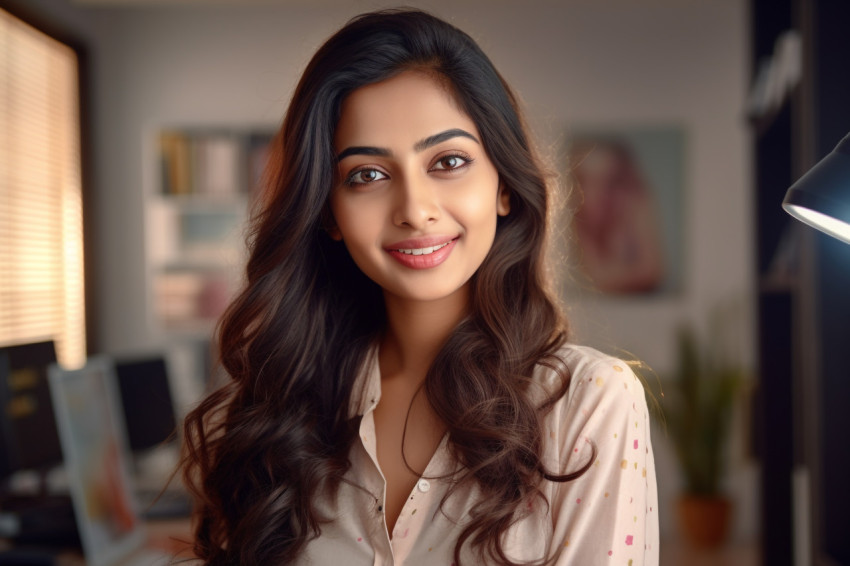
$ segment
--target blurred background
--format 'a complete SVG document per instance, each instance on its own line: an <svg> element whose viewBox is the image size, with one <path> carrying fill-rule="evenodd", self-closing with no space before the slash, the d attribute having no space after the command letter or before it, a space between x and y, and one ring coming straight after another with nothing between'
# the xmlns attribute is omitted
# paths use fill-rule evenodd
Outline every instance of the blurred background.
<svg viewBox="0 0 850 566"><path fill-rule="evenodd" d="M519 95L564 209L555 212L550 264L576 340L645 364L644 378L657 410L653 435L661 509L662 564L850 564L841 536L848 531L842 510L850 506L841 476L850 463L837 431L847 427L848 371L840 361L850 309L844 290L850 281L848 247L816 235L780 210L786 188L850 131L850 84L843 64L850 52L841 24L850 21L850 6L840 1L806 0L438 0L406 3L432 11L472 34ZM174 452L159 454L168 431L217 379L211 337L215 320L240 282L245 222L269 138L277 128L302 69L320 43L352 15L394 3L332 0L2 0L0 124L0 346L4 431L3 491L9 498L34 489L25 472L57 463L13 454L29 430L10 408L21 394L21 368L42 366L52 359L71 369L97 353L114 360L126 428L140 430L132 450L134 474L150 481L174 464ZM140 410L132 389L160 380L157 410ZM23 362L17 345L53 342ZM61 221L26 217L39 201ZM51 147L49 158L27 157L23 148ZM44 283L52 264L56 282ZM31 70L43 78L19 78Z"/></svg>

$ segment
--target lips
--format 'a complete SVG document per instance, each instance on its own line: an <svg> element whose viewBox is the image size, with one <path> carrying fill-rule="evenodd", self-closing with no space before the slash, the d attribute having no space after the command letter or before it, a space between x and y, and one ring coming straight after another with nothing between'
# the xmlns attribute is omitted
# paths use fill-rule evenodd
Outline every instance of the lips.
<svg viewBox="0 0 850 566"><path fill-rule="evenodd" d="M401 264L412 269L427 269L442 264L449 256L458 237L434 236L405 240L391 244L385 248L388 253Z"/></svg>

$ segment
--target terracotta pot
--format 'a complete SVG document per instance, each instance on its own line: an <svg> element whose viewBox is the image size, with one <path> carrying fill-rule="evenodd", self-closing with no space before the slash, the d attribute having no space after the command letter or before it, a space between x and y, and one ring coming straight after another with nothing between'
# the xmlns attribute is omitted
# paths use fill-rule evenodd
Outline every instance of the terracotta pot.
<svg viewBox="0 0 850 566"><path fill-rule="evenodd" d="M727 536L731 519L732 503L728 498L719 495L715 496L681 495L677 501L677 513L683 535L692 545L703 548L710 548L719 546L724 542Z"/></svg>

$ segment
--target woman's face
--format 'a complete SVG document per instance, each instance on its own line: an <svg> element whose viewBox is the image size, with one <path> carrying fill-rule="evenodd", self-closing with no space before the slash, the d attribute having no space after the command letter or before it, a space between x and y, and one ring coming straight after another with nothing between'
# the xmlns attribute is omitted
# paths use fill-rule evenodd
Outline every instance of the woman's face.
<svg viewBox="0 0 850 566"><path fill-rule="evenodd" d="M391 79L355 90L344 102L334 141L338 158L337 181L329 201L336 225L330 235L343 241L357 266L387 293L406 300L427 301L445 298L463 289L489 252L495 235L497 216L509 213L509 195L500 189L498 173L484 150L476 124L460 110L446 88L425 73L405 72Z"/></svg>

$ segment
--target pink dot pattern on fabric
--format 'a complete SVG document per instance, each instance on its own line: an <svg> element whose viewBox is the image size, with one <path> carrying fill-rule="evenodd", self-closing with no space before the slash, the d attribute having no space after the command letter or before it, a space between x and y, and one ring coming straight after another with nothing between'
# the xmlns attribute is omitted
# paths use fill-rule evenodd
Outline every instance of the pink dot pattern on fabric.
<svg viewBox="0 0 850 566"><path fill-rule="evenodd" d="M634 379L627 367L624 375L583 355L569 353L569 366L577 378L569 392L541 424L548 458L553 468L572 469L589 466L582 478L555 491L544 506L536 504L532 498L526 499L509 552L521 562L539 557L536 549L541 543L550 544L549 555L560 551L564 564L614 566L658 566L657 554L649 551L658 545L655 478L642 386L623 383L626 379ZM317 545L317 556L334 544L334 554L341 541L347 541L351 555L370 551L384 559L394 555L398 563L458 566L453 560L454 546L450 531L422 543L420 536L430 535L437 523L428 520L436 510L443 492L439 482L433 482L427 494L413 490L390 537L385 537L386 525L383 513L371 514L359 524L350 524L367 514L358 514L355 505L339 505L344 531L334 531L312 543ZM383 484L379 472L364 455L374 456L375 439L371 416L366 412L366 424L361 423L362 446L354 453L357 457L352 474L360 484L373 485L378 495ZM438 475L457 463L442 447L435 455L437 465L432 471ZM380 374L372 371L367 378L378 388ZM554 530L538 528L542 521L552 524ZM557 522L553 511L559 507L561 521ZM366 533L352 538L349 534L358 530ZM470 495L470 506L478 500ZM375 494L376 508L381 498ZM341 556L341 564L346 563L346 556ZM576 506L568 510L570 500Z"/></svg>

